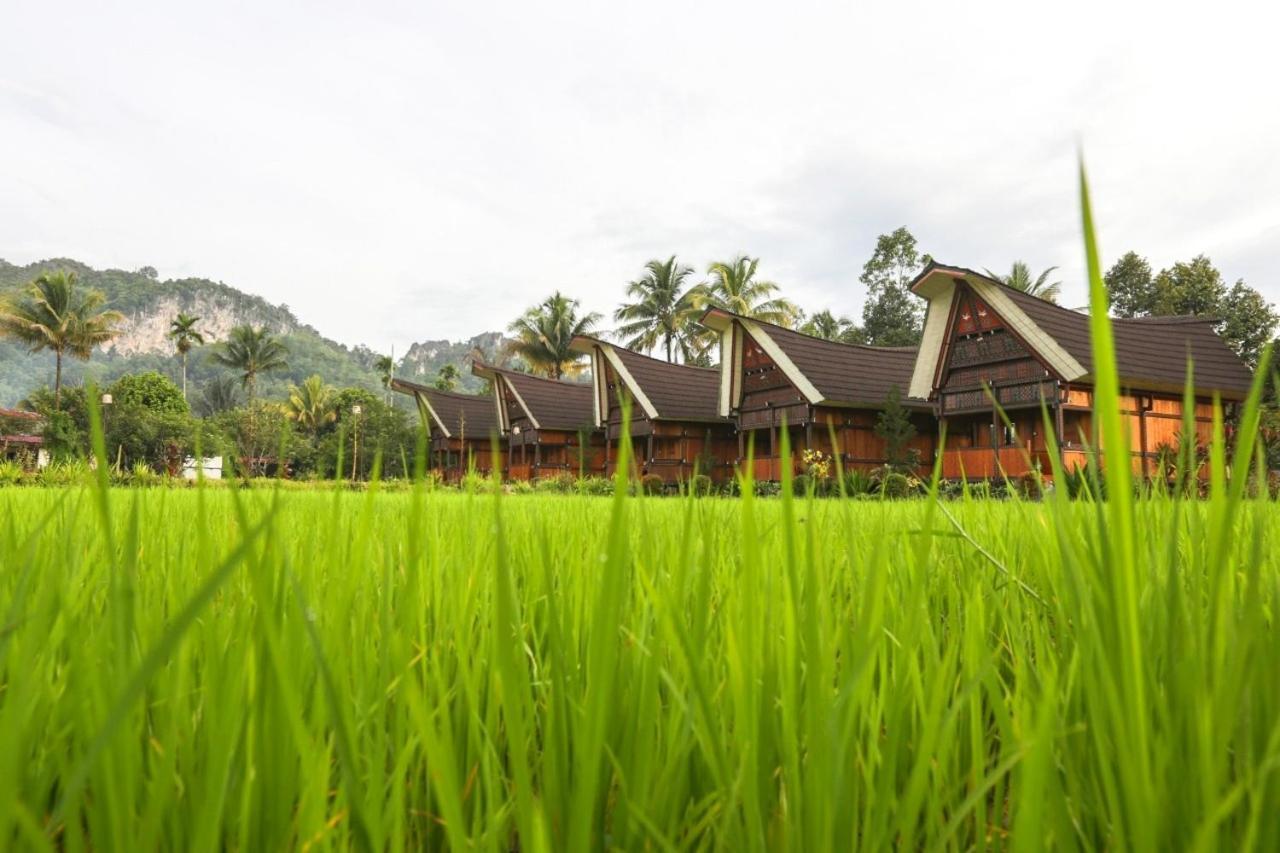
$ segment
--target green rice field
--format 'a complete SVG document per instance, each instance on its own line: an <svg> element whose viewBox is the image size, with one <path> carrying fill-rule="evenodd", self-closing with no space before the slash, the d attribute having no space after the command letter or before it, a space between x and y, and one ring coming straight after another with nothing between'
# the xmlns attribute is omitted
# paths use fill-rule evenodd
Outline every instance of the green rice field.
<svg viewBox="0 0 1280 853"><path fill-rule="evenodd" d="M1276 849L1280 842L1280 631L1276 627L1280 509L1267 500L1135 501L1131 563L1110 562L1106 503L914 502L553 497L442 493L392 494L0 489L0 840L27 849L668 849L789 850L988 847Z"/></svg>
<svg viewBox="0 0 1280 853"><path fill-rule="evenodd" d="M691 850L1280 849L1280 512L1254 468L1261 379L1230 444L1220 421L1205 466L1208 497L1180 488L1137 497L1126 452L1104 454L1107 501L1073 500L1060 487L1042 501L825 499L708 498L594 497L443 492L109 489L104 461L95 487L0 489L0 847L39 850ZM1104 448L1126 447L1106 310L1093 313L1098 435ZM1094 304L1105 307L1086 195L1084 221Z"/></svg>

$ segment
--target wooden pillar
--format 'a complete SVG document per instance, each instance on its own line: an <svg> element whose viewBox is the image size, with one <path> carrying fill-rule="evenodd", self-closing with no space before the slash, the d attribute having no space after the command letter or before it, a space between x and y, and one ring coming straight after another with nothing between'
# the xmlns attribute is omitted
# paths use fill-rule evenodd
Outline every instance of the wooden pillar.
<svg viewBox="0 0 1280 853"><path fill-rule="evenodd" d="M1149 479L1148 438L1146 416L1151 398L1144 398L1139 395L1136 399L1138 403L1139 428L1141 463L1141 472L1144 480Z"/></svg>
<svg viewBox="0 0 1280 853"><path fill-rule="evenodd" d="M1058 397L1055 409L1055 427L1057 434L1057 441L1059 450L1060 464L1065 469L1065 426L1064 409L1065 401L1064 397L1069 397L1069 385L1059 389Z"/></svg>
<svg viewBox="0 0 1280 853"><path fill-rule="evenodd" d="M999 416L996 401L997 400L995 387L990 385L990 389L992 400L992 406L991 410L992 418L990 441L993 454L993 468L992 472L993 476L998 475L1000 469L999 458L1000 436Z"/></svg>

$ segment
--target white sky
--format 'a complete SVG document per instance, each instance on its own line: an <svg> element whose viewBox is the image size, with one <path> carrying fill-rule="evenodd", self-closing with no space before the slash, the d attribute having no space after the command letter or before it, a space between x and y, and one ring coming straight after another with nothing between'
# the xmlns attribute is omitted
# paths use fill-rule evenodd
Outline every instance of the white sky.
<svg viewBox="0 0 1280 853"><path fill-rule="evenodd" d="M1089 167L1105 260L1133 247L1159 266L1206 251L1230 280L1240 277L1280 302L1280 53L1273 46L1279 15L1262 4L960 3L799 4L691 3L285 3L6 3L0 7L0 256L17 264L57 255L129 270L153 264L163 277L206 276L283 303L327 336L384 350L427 338L459 339L498 327L556 287L607 313L648 258L676 253L698 268L741 251L762 257L761 271L810 311L826 307L858 317L863 295L857 278L878 234L906 224L935 258L973 268L1060 265L1068 305L1084 301L1075 162L1082 145Z"/></svg>

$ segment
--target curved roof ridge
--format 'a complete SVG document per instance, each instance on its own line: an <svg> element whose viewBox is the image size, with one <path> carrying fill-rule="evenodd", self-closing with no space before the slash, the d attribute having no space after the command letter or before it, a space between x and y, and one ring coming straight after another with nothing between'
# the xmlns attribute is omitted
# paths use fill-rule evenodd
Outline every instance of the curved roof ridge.
<svg viewBox="0 0 1280 853"><path fill-rule="evenodd" d="M473 360L473 366L489 371L565 386L590 388L589 383L546 377L507 367L501 367L477 360Z"/></svg>
<svg viewBox="0 0 1280 853"><path fill-rule="evenodd" d="M766 327L797 335L824 344L859 349L875 353L894 352L918 352L919 346L881 346L832 340L805 333L798 330L750 316L739 314L717 306L710 306L704 314L713 311L718 311L731 317L747 320Z"/></svg>

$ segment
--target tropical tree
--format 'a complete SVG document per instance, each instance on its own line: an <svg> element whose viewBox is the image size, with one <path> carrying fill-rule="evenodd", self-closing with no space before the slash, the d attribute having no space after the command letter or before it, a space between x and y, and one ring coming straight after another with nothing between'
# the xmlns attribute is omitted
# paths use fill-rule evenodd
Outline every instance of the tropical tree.
<svg viewBox="0 0 1280 853"><path fill-rule="evenodd" d="M578 363L581 356L569 349L574 336L591 334L595 330L601 318L597 313L579 314L579 302L564 296L558 291L540 303L530 308L507 328L514 338L507 346L509 353L522 359L532 371L557 379L580 372L581 367Z"/></svg>
<svg viewBox="0 0 1280 853"><path fill-rule="evenodd" d="M1033 275L1030 266L1021 260L1013 262L1010 273L1002 276L986 269L987 276L1008 286L1045 300L1056 303L1061 291L1061 281L1049 282L1048 278L1058 267L1052 266L1044 270L1038 277Z"/></svg>
<svg viewBox="0 0 1280 853"><path fill-rule="evenodd" d="M374 368L384 389L384 402L389 403L390 399L391 387L394 371L394 361L392 357L387 355L377 356L374 362Z"/></svg>
<svg viewBox="0 0 1280 853"><path fill-rule="evenodd" d="M239 404L237 381L231 376L219 376L213 378L204 385L202 394L197 404L197 410L203 417L210 417L236 408Z"/></svg>
<svg viewBox="0 0 1280 853"><path fill-rule="evenodd" d="M187 366L188 354L194 346L204 344L205 340L202 334L195 328L200 318L180 312L171 322L169 331L167 336L174 341L177 352L181 355L182 373L182 393L185 401L187 395Z"/></svg>
<svg viewBox="0 0 1280 853"><path fill-rule="evenodd" d="M324 424L334 422L336 417L334 389L324 383L320 375L311 375L299 385L293 385L290 389L284 413L288 419L295 422L314 437Z"/></svg>
<svg viewBox="0 0 1280 853"><path fill-rule="evenodd" d="M867 343L879 346L909 346L919 342L922 323L921 302L910 292L909 285L914 276L932 259L918 251L916 239L906 227L901 227L888 234L879 235L872 257L865 264L859 280L867 287L867 297L863 307L863 330Z"/></svg>
<svg viewBox="0 0 1280 853"><path fill-rule="evenodd" d="M664 261L655 259L648 262L642 277L628 284L626 294L631 301L622 303L614 314L614 320L623 324L614 331L627 348L650 351L661 345L667 362L674 362L677 348L686 361L690 359L694 339L704 331L695 324L706 294L704 285L696 285L686 288L684 283L693 272L693 268L678 263L674 255Z"/></svg>
<svg viewBox="0 0 1280 853"><path fill-rule="evenodd" d="M775 295L780 289L777 283L756 278L759 259L741 255L729 261L712 263L707 270L711 280L705 287L705 301L727 311L789 328L800 315L799 309L791 302Z"/></svg>
<svg viewBox="0 0 1280 853"><path fill-rule="evenodd" d="M251 404L256 400L256 383L259 375L287 368L287 348L267 328L242 325L232 329L227 340L210 356L214 362L237 371Z"/></svg>
<svg viewBox="0 0 1280 853"><path fill-rule="evenodd" d="M1128 251L1106 273L1104 279L1108 293L1111 310L1116 316L1129 318L1150 314L1154 308L1155 294L1153 271L1148 260L1133 251Z"/></svg>
<svg viewBox="0 0 1280 853"><path fill-rule="evenodd" d="M864 336L862 330L847 317L834 315L830 310L824 309L806 318L798 330L804 334L826 340L847 343L864 343Z"/></svg>
<svg viewBox="0 0 1280 853"><path fill-rule="evenodd" d="M452 391L456 389L460 381L461 374L457 367L452 364L446 364L441 367L433 384L435 388L444 391Z"/></svg>
<svg viewBox="0 0 1280 853"><path fill-rule="evenodd" d="M125 319L120 312L102 308L106 298L100 291L78 289L76 273L59 271L42 274L12 299L0 304L0 335L10 337L24 344L33 352L49 350L55 354L54 409L60 409L62 378L62 367L64 354L87 362L94 347L112 340L121 332L118 326Z"/></svg>

